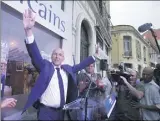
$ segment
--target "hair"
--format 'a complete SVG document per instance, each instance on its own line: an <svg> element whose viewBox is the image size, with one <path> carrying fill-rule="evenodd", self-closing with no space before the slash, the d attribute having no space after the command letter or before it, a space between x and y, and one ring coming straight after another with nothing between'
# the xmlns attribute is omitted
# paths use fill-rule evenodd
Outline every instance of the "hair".
<svg viewBox="0 0 160 121"><path fill-rule="evenodd" d="M146 67L142 70L145 71L153 75L154 71L155 70L150 67Z"/></svg>
<svg viewBox="0 0 160 121"><path fill-rule="evenodd" d="M92 64L89 64L85 69L86 73L87 72L87 68ZM95 63L92 63L94 68L95 68Z"/></svg>
<svg viewBox="0 0 160 121"><path fill-rule="evenodd" d="M56 50L60 49L63 53L64 55L64 52L62 48L55 48L52 52L52 56L54 54Z"/></svg>
<svg viewBox="0 0 160 121"><path fill-rule="evenodd" d="M136 73L136 79L138 76L138 72L134 69L128 68L127 71L129 74Z"/></svg>
<svg viewBox="0 0 160 121"><path fill-rule="evenodd" d="M94 66L95 69L95 63L92 63L93 67ZM91 64L90 64L86 67L89 67Z"/></svg>

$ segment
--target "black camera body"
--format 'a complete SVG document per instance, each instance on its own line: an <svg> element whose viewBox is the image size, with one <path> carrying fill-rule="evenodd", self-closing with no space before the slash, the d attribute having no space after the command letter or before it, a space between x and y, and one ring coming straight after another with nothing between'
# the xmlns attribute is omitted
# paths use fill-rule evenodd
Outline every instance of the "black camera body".
<svg viewBox="0 0 160 121"><path fill-rule="evenodd" d="M113 82L116 82L120 85L124 84L123 80L119 77L122 76L126 78L128 82L131 76L132 75L127 72L125 67L124 64L121 63L118 67L118 70L115 69L115 70L110 71L111 77Z"/></svg>
<svg viewBox="0 0 160 121"><path fill-rule="evenodd" d="M119 71L111 71L111 75L112 81L116 82L120 85L124 84L123 80L119 77L122 76L126 78L128 82L129 80L131 75L126 72L122 72L118 70Z"/></svg>

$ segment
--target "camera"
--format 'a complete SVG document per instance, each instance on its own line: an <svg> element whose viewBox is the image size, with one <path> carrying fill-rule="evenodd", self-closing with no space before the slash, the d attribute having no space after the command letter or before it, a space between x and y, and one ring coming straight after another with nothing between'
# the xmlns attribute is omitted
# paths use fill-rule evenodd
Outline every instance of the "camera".
<svg viewBox="0 0 160 121"><path fill-rule="evenodd" d="M126 78L128 82L131 76L131 74L127 72L127 68L125 67L123 63L119 63L121 64L118 66L118 69L111 70L110 72L112 81L115 82L116 82L120 85L124 84L123 80L119 77L122 76Z"/></svg>

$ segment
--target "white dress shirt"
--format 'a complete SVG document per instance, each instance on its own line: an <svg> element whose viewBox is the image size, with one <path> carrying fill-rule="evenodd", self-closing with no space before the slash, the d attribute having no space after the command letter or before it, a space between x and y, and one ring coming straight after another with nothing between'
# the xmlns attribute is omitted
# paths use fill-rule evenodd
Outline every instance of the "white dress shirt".
<svg viewBox="0 0 160 121"><path fill-rule="evenodd" d="M45 91L42 95L40 99L40 102L45 105L50 107L54 107L56 108L60 107L60 92L58 78L57 74L57 70L55 69L54 73L48 86ZM64 88L65 102L66 100L68 85L68 78L67 74L64 70L60 68L60 73L62 77ZM30 44L34 42L34 37L33 35L29 37L27 37L26 42L28 44ZM55 66L54 68L56 68Z"/></svg>

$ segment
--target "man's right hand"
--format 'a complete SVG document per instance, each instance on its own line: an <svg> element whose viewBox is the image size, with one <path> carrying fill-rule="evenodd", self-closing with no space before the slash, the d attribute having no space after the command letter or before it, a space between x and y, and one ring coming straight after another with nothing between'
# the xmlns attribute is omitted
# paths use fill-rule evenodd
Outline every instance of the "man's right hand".
<svg viewBox="0 0 160 121"><path fill-rule="evenodd" d="M31 36L32 34L32 28L34 27L35 23L35 15L32 11L31 9L29 9L25 10L25 12L23 14L23 22L25 33L26 31L26 36Z"/></svg>

